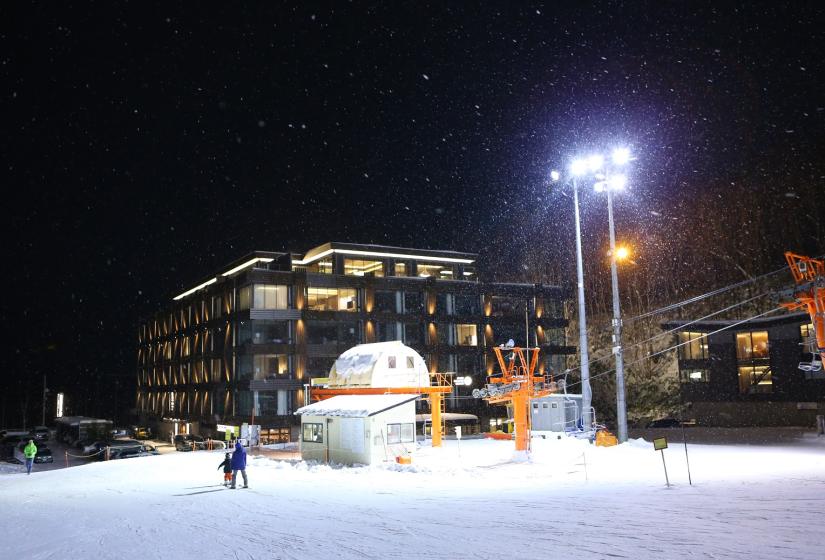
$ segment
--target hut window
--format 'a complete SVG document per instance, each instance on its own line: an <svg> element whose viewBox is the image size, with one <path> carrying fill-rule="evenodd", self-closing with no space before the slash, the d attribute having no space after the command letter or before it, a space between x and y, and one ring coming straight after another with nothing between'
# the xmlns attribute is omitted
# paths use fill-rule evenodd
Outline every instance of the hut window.
<svg viewBox="0 0 825 560"><path fill-rule="evenodd" d="M396 356L389 356L388 359L388 368L395 369L396 367Z"/></svg>
<svg viewBox="0 0 825 560"><path fill-rule="evenodd" d="M393 444L410 442L414 442L414 423L399 423L397 424L387 424L387 444Z"/></svg>
<svg viewBox="0 0 825 560"><path fill-rule="evenodd" d="M323 443L323 425L319 423L305 423L303 426L303 441L308 442Z"/></svg>
<svg viewBox="0 0 825 560"><path fill-rule="evenodd" d="M406 359L406 365L408 369L413 369L414 367L414 358L411 356L407 356Z"/></svg>

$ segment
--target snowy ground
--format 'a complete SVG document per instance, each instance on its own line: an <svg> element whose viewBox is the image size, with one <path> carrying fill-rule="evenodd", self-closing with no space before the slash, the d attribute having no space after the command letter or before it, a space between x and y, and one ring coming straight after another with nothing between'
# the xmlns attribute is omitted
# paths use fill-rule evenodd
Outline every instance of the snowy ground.
<svg viewBox="0 0 825 560"><path fill-rule="evenodd" d="M421 448L413 455L413 465L340 468L250 456L250 489L224 490L217 467L223 456L221 452L178 453L108 462L32 474L6 473L0 477L0 534L4 534L3 558L49 558L346 559L423 558L447 559L554 558L630 558L801 559L822 558L825 543L825 438L810 437L777 446L689 445L693 486L688 485L684 448L675 445L664 451L672 487L666 488L661 455L641 439L613 448L597 448L576 440L535 440L530 463L511 462L513 442L480 440L447 441L444 449Z"/></svg>

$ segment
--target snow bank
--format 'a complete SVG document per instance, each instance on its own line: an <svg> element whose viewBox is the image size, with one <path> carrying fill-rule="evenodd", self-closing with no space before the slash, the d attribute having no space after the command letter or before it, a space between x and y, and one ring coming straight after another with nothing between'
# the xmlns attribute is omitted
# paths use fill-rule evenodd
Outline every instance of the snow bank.
<svg viewBox="0 0 825 560"><path fill-rule="evenodd" d="M664 452L672 487L666 488L661 455L642 439L611 448L598 448L577 439L535 440L528 462L513 462L513 442L493 440L448 440L440 450L422 444L414 452L411 466L392 463L352 468L297 461L278 461L250 454L248 470L251 489L227 490L221 486L221 451L180 453L91 464L75 468L0 476L0 530L6 535L27 535L36 529L36 538L8 538L4 546L5 558L163 558L346 559L427 558L606 558L660 559L693 556L731 559L820 558L825 536L818 529L825 521L821 497L825 476L825 438L800 444L776 446L689 445L692 486L688 484L683 446L674 444Z"/></svg>

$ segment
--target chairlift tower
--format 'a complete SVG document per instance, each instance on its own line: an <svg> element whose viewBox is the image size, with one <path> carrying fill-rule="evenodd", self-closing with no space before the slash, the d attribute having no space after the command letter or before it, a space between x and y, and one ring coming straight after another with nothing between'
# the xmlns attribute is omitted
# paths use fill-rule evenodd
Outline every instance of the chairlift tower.
<svg viewBox="0 0 825 560"><path fill-rule="evenodd" d="M557 391L557 384L548 376L534 375L539 356L540 348L521 348L510 345L493 347L500 369L500 375L488 376L486 388L473 390L473 397L484 398L490 404L502 404L512 406L515 431L516 452L528 453L530 448L530 400L546 396Z"/></svg>
<svg viewBox="0 0 825 560"><path fill-rule="evenodd" d="M805 369L809 371L821 369L822 363L825 359L825 261L815 259L786 251L785 256L797 287L782 293L792 298L793 302L786 302L779 304L791 311L802 309L808 310L814 329L814 335L811 340L813 348L814 358L819 354L819 360L814 359L810 364L800 364L800 369Z"/></svg>

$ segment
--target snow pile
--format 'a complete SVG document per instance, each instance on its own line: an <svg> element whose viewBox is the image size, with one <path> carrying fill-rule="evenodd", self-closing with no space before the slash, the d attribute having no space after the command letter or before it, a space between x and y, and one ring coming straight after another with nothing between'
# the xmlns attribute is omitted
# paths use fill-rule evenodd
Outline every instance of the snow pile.
<svg viewBox="0 0 825 560"><path fill-rule="evenodd" d="M688 484L684 447L677 443L664 451L671 487L666 487L661 453L642 439L612 448L597 448L581 440L533 439L530 461L513 463L513 441L490 440L446 440L444 448L417 447L411 465L386 464L351 468L298 461L277 461L250 453L248 470L250 489L228 490L221 485L223 452L189 452L90 464L75 468L0 476L0 531L7 535L25 535L36 529L37 538L9 538L5 543L4 558L80 558L91 554L100 558L294 559L483 558L606 558L660 559L692 556L731 559L819 558L825 544L822 490L825 479L825 437L776 446L692 445L688 447L693 485Z"/></svg>

